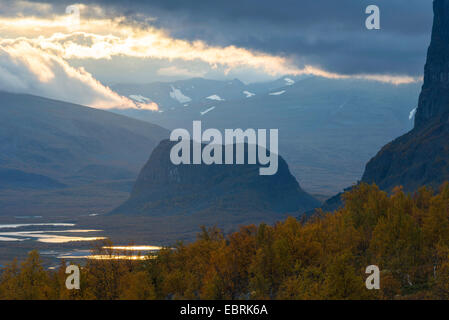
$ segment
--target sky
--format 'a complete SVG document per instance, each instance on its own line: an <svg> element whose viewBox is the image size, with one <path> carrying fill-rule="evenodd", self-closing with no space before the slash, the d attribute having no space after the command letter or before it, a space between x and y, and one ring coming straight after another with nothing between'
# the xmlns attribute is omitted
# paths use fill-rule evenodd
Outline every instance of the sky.
<svg viewBox="0 0 449 320"><path fill-rule="evenodd" d="M110 90L108 85L119 83L144 83L200 77L215 79L239 79L245 82L267 81L286 75L312 74L332 78L360 78L399 84L421 79L432 25L432 0L281 0L275 1L257 0L145 0L46 1L0 0L0 90L37 94L101 108L139 108L156 110L158 106L154 103L138 104ZM376 4L380 10L380 30L368 30L365 26L366 6Z"/></svg>

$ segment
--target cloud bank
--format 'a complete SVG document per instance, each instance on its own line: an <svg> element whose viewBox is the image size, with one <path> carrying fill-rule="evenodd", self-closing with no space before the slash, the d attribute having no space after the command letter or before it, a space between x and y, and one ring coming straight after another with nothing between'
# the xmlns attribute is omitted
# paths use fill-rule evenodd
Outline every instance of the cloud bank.
<svg viewBox="0 0 449 320"><path fill-rule="evenodd" d="M212 1L208 0L88 0L89 5L97 5L104 9L108 16L125 16L130 20L140 23L147 17L154 18L150 23L153 27L164 30L173 38L191 41L201 40L212 46L226 47L232 45L277 56L281 55L291 57L297 65L311 65L330 72L349 75L360 74L404 74L414 76L421 76L432 25L432 0L279 0L275 2L271 0L241 0L237 1L217 0ZM373 4L379 5L381 13L381 30L372 31L365 29L366 7ZM71 0L38 0L60 6L70 4Z"/></svg>
<svg viewBox="0 0 449 320"><path fill-rule="evenodd" d="M130 24L125 17L116 17L112 19L97 18L83 20L76 32L67 32L67 17L48 19L26 18L0 18L0 30L8 26L16 32L20 29L22 34L32 34L38 29L41 35L36 37L19 38L23 41L28 41L32 46L53 54L66 60L71 59L111 59L118 56L140 59L167 60L171 61L178 60L194 62L200 61L209 65L211 69L223 69L225 74L236 69L252 69L273 76L308 74L331 78L356 78L374 80L398 84L416 81L416 77L399 75L377 74L362 74L350 75L327 71L317 66L306 64L300 65L291 57L269 54L262 51L251 50L233 45L225 46L212 46L201 40L190 41L173 38L164 31L153 27ZM166 68L159 71L158 74L173 74L174 69ZM3 43L11 42L15 39L5 39ZM185 75L189 73L185 68L181 73ZM55 28L61 31L55 33Z"/></svg>

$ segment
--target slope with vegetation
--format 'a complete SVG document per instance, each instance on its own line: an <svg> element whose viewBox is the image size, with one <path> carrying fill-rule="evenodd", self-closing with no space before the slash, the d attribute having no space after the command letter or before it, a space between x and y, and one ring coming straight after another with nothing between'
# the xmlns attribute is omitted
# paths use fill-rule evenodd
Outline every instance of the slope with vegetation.
<svg viewBox="0 0 449 320"><path fill-rule="evenodd" d="M120 260L89 260L81 272L81 290L65 290L65 263L56 271L45 271L40 264L37 252L32 252L27 260L20 265L16 261L3 269L0 280L0 299L7 299L449 299L449 183L444 183L437 195L425 186L413 195L407 195L398 187L390 196L374 185L362 184L344 195L345 207L333 213L317 212L316 216L306 221L289 218L272 226L263 224L242 227L239 231L225 236L221 231L215 228L203 228L196 241L189 244L178 243L175 248L162 250L156 258L140 262ZM365 268L372 264L380 266L381 273L380 290L366 290L365 285Z"/></svg>
<svg viewBox="0 0 449 320"><path fill-rule="evenodd" d="M27 215L77 215L92 211L100 211L109 210L125 199L132 183L145 160L160 140L167 137L169 132L161 127L102 110L31 95L0 92L0 190L0 216ZM105 196L95 198L99 193Z"/></svg>

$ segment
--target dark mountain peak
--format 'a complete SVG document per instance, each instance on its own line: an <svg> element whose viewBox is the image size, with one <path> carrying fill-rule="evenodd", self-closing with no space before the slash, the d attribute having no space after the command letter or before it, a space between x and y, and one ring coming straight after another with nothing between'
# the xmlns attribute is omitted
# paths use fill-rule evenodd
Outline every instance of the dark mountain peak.
<svg viewBox="0 0 449 320"><path fill-rule="evenodd" d="M424 82L415 119L415 127L420 128L427 123L449 112L449 0L435 0L433 5L434 9L434 19L432 33L431 43L428 50L427 59L424 75Z"/></svg>
<svg viewBox="0 0 449 320"><path fill-rule="evenodd" d="M279 156L279 164L277 173L271 176L259 176L260 165L256 164L222 165L218 164L174 165L170 160L170 150L176 143L164 139L158 146L151 155L149 160L141 171L128 201L114 211L114 213L141 214L156 216L163 216L183 214L193 214L201 212L206 212L215 215L222 213L231 213L237 220L249 213L259 212L272 213L286 213L303 212L319 205L318 201L302 190L297 181L291 174L285 161Z"/></svg>

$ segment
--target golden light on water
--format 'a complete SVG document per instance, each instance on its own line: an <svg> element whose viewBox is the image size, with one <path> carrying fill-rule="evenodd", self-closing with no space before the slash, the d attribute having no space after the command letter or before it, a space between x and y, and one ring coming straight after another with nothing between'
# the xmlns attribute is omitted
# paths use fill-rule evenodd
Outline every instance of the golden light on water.
<svg viewBox="0 0 449 320"><path fill-rule="evenodd" d="M139 251L152 251L161 250L162 248L163 247L155 246L140 245L138 246L104 246L103 249L120 250Z"/></svg>
<svg viewBox="0 0 449 320"><path fill-rule="evenodd" d="M155 257L156 256L140 255L106 255L97 254L93 255L64 255L58 256L58 258L63 259L81 259L100 260L133 260L140 261L154 259Z"/></svg>
<svg viewBox="0 0 449 320"><path fill-rule="evenodd" d="M50 237L45 235L42 235L37 241L44 243L60 243L58 244L64 243L82 241L91 241L104 240L107 238L103 237L81 237L61 236L54 236Z"/></svg>
<svg viewBox="0 0 449 320"><path fill-rule="evenodd" d="M59 244L71 242L86 241L90 241L105 240L107 237L89 237L73 236L55 235L50 233L75 233L96 232L102 230L51 230L47 231L28 231L6 232L0 232L0 241L11 241L15 239L16 241L19 239L23 240L32 239L36 239L36 241L44 243L48 243ZM14 238L19 237L18 239Z"/></svg>
<svg viewBox="0 0 449 320"><path fill-rule="evenodd" d="M146 260L153 259L156 257L152 256L143 256L135 255L137 256L121 255L90 255L86 257L87 259L96 260Z"/></svg>

